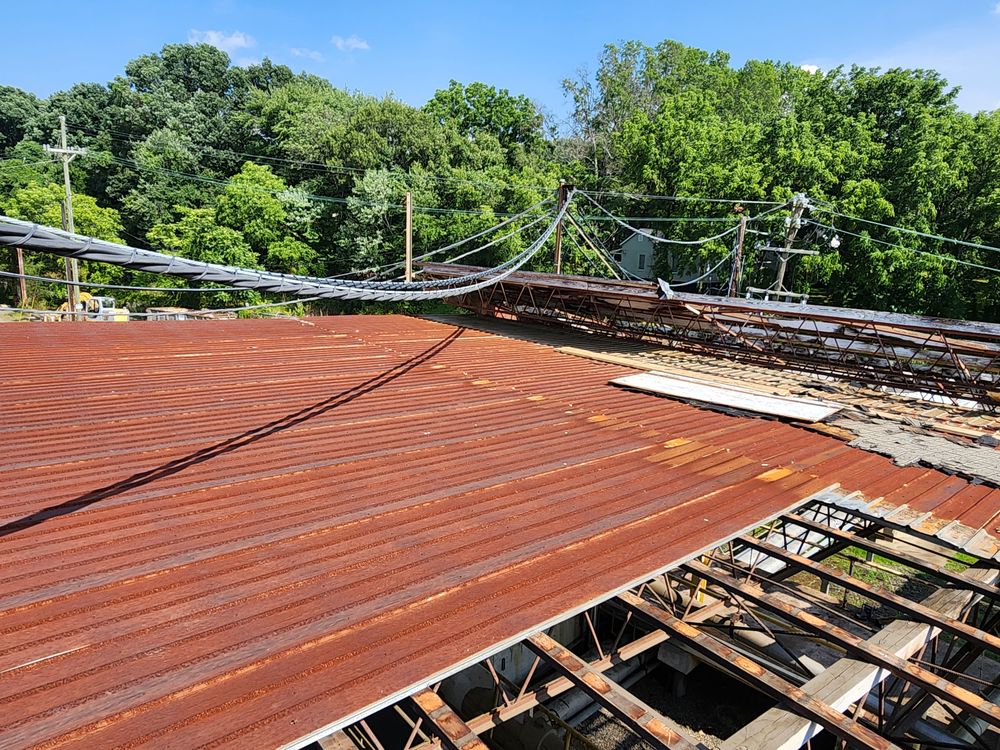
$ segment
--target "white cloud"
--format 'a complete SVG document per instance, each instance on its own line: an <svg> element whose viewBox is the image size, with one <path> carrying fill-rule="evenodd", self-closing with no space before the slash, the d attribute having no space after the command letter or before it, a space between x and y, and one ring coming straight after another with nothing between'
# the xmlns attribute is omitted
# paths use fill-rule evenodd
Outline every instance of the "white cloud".
<svg viewBox="0 0 1000 750"><path fill-rule="evenodd" d="M191 29L188 36L188 42L194 44L201 43L208 44L228 53L241 49L253 48L256 44L256 40L251 36L240 31L229 33L216 30L202 30Z"/></svg>
<svg viewBox="0 0 1000 750"><path fill-rule="evenodd" d="M817 73L820 69L818 65L812 64L803 64L799 66L801 70L803 70L811 74Z"/></svg>
<svg viewBox="0 0 1000 750"><path fill-rule="evenodd" d="M368 50L369 46L368 42L354 34L347 37L343 37L336 35L331 38L331 42L340 52L348 52L360 50Z"/></svg>
<svg viewBox="0 0 1000 750"><path fill-rule="evenodd" d="M996 15L1000 15L1000 2L998 2L996 6L994 8L992 12L992 13Z"/></svg>
<svg viewBox="0 0 1000 750"><path fill-rule="evenodd" d="M306 48L296 48L298 47L290 49L291 54L296 57L303 57L318 62L324 61L324 56L318 51Z"/></svg>

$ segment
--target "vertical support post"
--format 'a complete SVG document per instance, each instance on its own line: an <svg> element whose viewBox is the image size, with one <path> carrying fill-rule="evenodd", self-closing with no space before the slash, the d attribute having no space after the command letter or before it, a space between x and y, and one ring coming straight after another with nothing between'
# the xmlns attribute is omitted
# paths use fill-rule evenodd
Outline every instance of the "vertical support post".
<svg viewBox="0 0 1000 750"><path fill-rule="evenodd" d="M76 232L73 218L72 195L69 166L70 162L77 156L85 154L87 149L68 147L67 140L66 117L60 114L59 118L60 128L60 145L56 147L44 146L45 151L58 155L62 159L65 196L63 204L63 231ZM78 261L74 258L65 258L65 265L68 284L67 289L67 302L71 319L75 318L75 310L80 298Z"/></svg>
<svg viewBox="0 0 1000 750"><path fill-rule="evenodd" d="M739 295L739 291L741 284L743 257L743 252L747 221L745 212L740 215L739 228L737 234L737 244L733 264L729 287L726 294L731 297L735 297Z"/></svg>
<svg viewBox="0 0 1000 750"><path fill-rule="evenodd" d="M561 274L562 266L562 249L563 227L563 221L559 220L555 232L555 258L554 263L555 267L554 271L556 275ZM566 201L568 192L566 182L561 180L557 193L557 210L561 210Z"/></svg>
<svg viewBox="0 0 1000 750"><path fill-rule="evenodd" d="M72 156L67 151L67 140L66 119L64 115L59 115L60 129L60 147L62 151L63 172L65 196L65 208L63 216L63 229L71 233L75 232L75 228L73 216L72 193L69 166ZM67 279L70 283L67 288L68 292L68 308L72 314L80 300L78 260L74 258L66 258L66 267ZM75 320L75 314L70 318Z"/></svg>
<svg viewBox="0 0 1000 750"><path fill-rule="evenodd" d="M805 195L800 193L794 196L792 213L788 220L784 249L790 250L801 226L802 215L808 205L808 201ZM779 265L775 283L773 289L778 292L785 291L783 284L788 262L792 254L787 253L779 253Z"/></svg>
<svg viewBox="0 0 1000 750"><path fill-rule="evenodd" d="M413 282L413 258L412 235L412 193L408 191L405 195L405 282Z"/></svg>
<svg viewBox="0 0 1000 750"><path fill-rule="evenodd" d="M19 299L19 307L27 307L28 300L27 296L24 266L23 252L22 248L18 247L15 250L18 277Z"/></svg>

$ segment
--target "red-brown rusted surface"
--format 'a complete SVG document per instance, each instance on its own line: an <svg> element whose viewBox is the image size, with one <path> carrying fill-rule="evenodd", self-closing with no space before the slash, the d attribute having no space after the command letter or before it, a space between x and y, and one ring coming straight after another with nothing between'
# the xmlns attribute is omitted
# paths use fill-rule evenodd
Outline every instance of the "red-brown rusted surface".
<svg viewBox="0 0 1000 750"><path fill-rule="evenodd" d="M835 440L772 421L727 416L607 385L626 369L571 357L534 345L403 316L258 321L26 324L0 326L0 466L0 747L274 747L290 743L485 650L724 538L834 482L873 496L911 488L914 500L995 531L1000 495L921 469L904 469Z"/></svg>

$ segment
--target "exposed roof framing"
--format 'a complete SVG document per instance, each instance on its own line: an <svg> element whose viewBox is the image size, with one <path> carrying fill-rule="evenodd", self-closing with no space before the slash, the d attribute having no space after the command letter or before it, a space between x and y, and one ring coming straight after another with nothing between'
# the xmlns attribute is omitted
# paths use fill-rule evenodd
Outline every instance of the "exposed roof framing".
<svg viewBox="0 0 1000 750"><path fill-rule="evenodd" d="M969 654L997 650L1000 612L983 598L982 627L969 623L970 606L995 589L996 571L987 569L956 573L907 556L903 549L866 536L879 527L865 518L826 514L814 501L754 534L741 534L723 542L701 560L693 559L653 581L605 603L618 606L653 630L624 646L615 645L605 654L591 626L591 646L599 656L589 662L541 632L527 638L523 643L555 670L556 678L540 678L537 659L516 694L486 714L468 719L464 725L478 734L574 686L584 690L639 736L658 747L690 747L688 739L667 728L668 720L603 674L609 667L645 652L666 640L697 655L778 702L780 706L724 744L726 748L796 748L824 728L851 746L881 750L900 747L893 738L905 735L907 718L924 710L933 698L949 711L1000 725L1000 709L976 692L955 683L953 667L967 665ZM850 657L812 679L792 681L778 674L764 661L724 637L727 628L706 627L709 619L750 614L756 608L850 653ZM916 622L895 621L867 641L781 596L767 593L769 582L803 571L896 610ZM845 542L860 542L879 555L891 554L909 567L935 572L945 586L921 604L875 586L821 561L842 551ZM939 666L918 659L942 632L955 636ZM865 697L877 689L888 713L875 721ZM764 557L777 563L770 574L758 567ZM887 674L895 678L887 692L883 683ZM694 591L705 599L695 606ZM666 588L654 594L656 580ZM782 523L795 531L783 535ZM806 590L798 583L786 591ZM754 583L738 578L744 574L752 576ZM769 632L762 618L752 617Z"/></svg>
<svg viewBox="0 0 1000 750"><path fill-rule="evenodd" d="M862 492L867 497L915 495L944 504L941 519L960 520L992 537L1000 524L1000 492L925 469L904 469L831 438L777 422L720 414L607 386L625 368L566 356L541 346L412 318L384 316L115 326L24 324L0 329L5 464L0 473L0 744L14 748L56 743L68 748L131 744L303 746L395 705L412 716L412 695L596 605L607 615L616 595L664 571L687 575L676 566L774 519L808 542L789 548L798 555L821 557L854 542L878 545L890 519L868 519L839 504ZM510 717L574 686L540 665L519 686L503 685L504 704L461 719L453 740L467 742ZM947 668L961 670L995 634L992 583L945 572L932 578L985 598L973 619L949 615L984 633L959 645ZM605 642L588 620L588 669L599 674L672 638L660 630L629 632L628 642ZM754 652L726 639L724 624L736 609L721 598L703 605L689 601L670 615L754 662ZM796 684L807 676L760 658L757 667ZM920 697L907 704L907 714L922 716ZM443 724L450 715L438 706L430 711ZM804 584L784 581L794 595Z"/></svg>
<svg viewBox="0 0 1000 750"><path fill-rule="evenodd" d="M687 739L671 729L665 718L593 668L585 661L543 633L538 633L525 640L528 647L623 721L641 737L655 747L665 750L695 750L695 746Z"/></svg>

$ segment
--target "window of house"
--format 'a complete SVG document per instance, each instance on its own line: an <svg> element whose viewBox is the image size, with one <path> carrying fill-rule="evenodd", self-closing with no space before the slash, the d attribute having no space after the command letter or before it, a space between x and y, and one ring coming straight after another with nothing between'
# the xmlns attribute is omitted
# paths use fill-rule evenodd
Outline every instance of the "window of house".
<svg viewBox="0 0 1000 750"><path fill-rule="evenodd" d="M645 269L645 262L646 258L645 254L639 254L638 259L638 269L642 270Z"/></svg>

